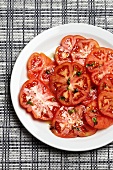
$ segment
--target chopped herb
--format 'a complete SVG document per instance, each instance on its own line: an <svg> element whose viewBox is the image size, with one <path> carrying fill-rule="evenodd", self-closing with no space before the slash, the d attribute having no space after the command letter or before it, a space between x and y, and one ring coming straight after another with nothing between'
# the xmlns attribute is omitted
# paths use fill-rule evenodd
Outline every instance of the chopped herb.
<svg viewBox="0 0 113 170"><path fill-rule="evenodd" d="M80 129L78 127L74 126L71 128L74 129L78 131L80 131Z"/></svg>
<svg viewBox="0 0 113 170"><path fill-rule="evenodd" d="M72 109L67 111L69 112L67 113L71 114L75 112L75 111L76 110Z"/></svg>
<svg viewBox="0 0 113 170"><path fill-rule="evenodd" d="M66 99L64 98L66 97L62 96L59 98L64 101Z"/></svg>
<svg viewBox="0 0 113 170"><path fill-rule="evenodd" d="M53 102L56 101L55 97L53 97L52 100Z"/></svg>
<svg viewBox="0 0 113 170"><path fill-rule="evenodd" d="M105 87L103 88L107 88L107 84L102 85Z"/></svg>
<svg viewBox="0 0 113 170"><path fill-rule="evenodd" d="M76 89L73 90L73 93L77 93L78 91L77 87Z"/></svg>
<svg viewBox="0 0 113 170"><path fill-rule="evenodd" d="M67 81L67 84L70 85L70 76Z"/></svg>
<svg viewBox="0 0 113 170"><path fill-rule="evenodd" d="M89 90L95 90L97 88L95 86L91 86L91 89Z"/></svg>
<svg viewBox="0 0 113 170"><path fill-rule="evenodd" d="M78 76L79 76L83 73L79 71L75 74Z"/></svg>
<svg viewBox="0 0 113 170"><path fill-rule="evenodd" d="M80 130L77 126L76 129L77 131L81 131Z"/></svg>
<svg viewBox="0 0 113 170"><path fill-rule="evenodd" d="M94 123L95 126L97 123L97 118L95 117L93 117L92 120Z"/></svg>
<svg viewBox="0 0 113 170"><path fill-rule="evenodd" d="M33 106L33 102L32 104L31 100L30 98L27 102L27 104L31 105L32 106Z"/></svg>
<svg viewBox="0 0 113 170"><path fill-rule="evenodd" d="M70 86L67 86L67 90L70 90L69 87Z"/></svg>
<svg viewBox="0 0 113 170"><path fill-rule="evenodd" d="M91 112L96 113L98 111L96 110L91 110Z"/></svg>
<svg viewBox="0 0 113 170"><path fill-rule="evenodd" d="M75 71L77 71L77 68L74 68Z"/></svg>
<svg viewBox="0 0 113 170"><path fill-rule="evenodd" d="M50 74L50 70L46 70L46 74Z"/></svg>
<svg viewBox="0 0 113 170"><path fill-rule="evenodd" d="M86 67L94 66L95 64L95 62L91 62L93 63L86 64Z"/></svg>

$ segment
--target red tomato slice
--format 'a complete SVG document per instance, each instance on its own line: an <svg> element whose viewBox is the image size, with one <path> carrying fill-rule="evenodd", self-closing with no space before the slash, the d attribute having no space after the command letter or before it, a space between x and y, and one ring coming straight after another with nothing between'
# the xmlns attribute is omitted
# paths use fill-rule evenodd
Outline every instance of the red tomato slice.
<svg viewBox="0 0 113 170"><path fill-rule="evenodd" d="M83 124L82 126L79 126L78 130L76 127L76 132L77 136L81 137L85 137L90 136L96 133L98 131L96 129L92 127L91 127L84 119Z"/></svg>
<svg viewBox="0 0 113 170"><path fill-rule="evenodd" d="M85 100L81 103L86 106L90 103L96 99L97 99L97 88L93 86L91 86L90 91L88 94L88 96L84 99Z"/></svg>
<svg viewBox="0 0 113 170"><path fill-rule="evenodd" d="M82 105L75 107L66 107L62 106L57 112L54 117L51 124L51 128L50 128L53 133L57 136L64 138L71 138L79 136L83 136L82 137L91 135L95 133L96 131L96 130L83 122L83 118L84 106ZM88 126L88 128L86 127Z"/></svg>
<svg viewBox="0 0 113 170"><path fill-rule="evenodd" d="M113 118L113 92L101 91L103 92L99 93L98 98L98 105L99 109L102 114L110 117Z"/></svg>
<svg viewBox="0 0 113 170"><path fill-rule="evenodd" d="M64 63L59 65L55 68L54 74L60 76L61 78L65 78L67 81L70 76L71 76L72 70L71 64L67 62Z"/></svg>
<svg viewBox="0 0 113 170"><path fill-rule="evenodd" d="M64 37L61 41L61 46L65 47L64 48L69 50L70 52L72 50L75 44L76 43L80 40L82 39L86 39L82 36L78 35L68 35Z"/></svg>
<svg viewBox="0 0 113 170"><path fill-rule="evenodd" d="M71 106L72 105L74 105L79 103L84 100L89 92L90 88L90 79L88 75L86 74L84 74L84 72L83 68L80 64L74 63L69 64L71 65L71 70L72 68L70 76L67 80L67 87L66 89L69 94L70 94L69 98ZM63 93L62 89L61 91L59 87L59 90L57 90L61 92L62 91ZM66 100L66 95L67 94L63 95L65 98ZM58 92L57 96L60 93ZM58 97L57 98L58 100ZM61 102L62 104L62 101Z"/></svg>
<svg viewBox="0 0 113 170"><path fill-rule="evenodd" d="M85 115L86 120L89 125L97 129L103 129L107 128L113 124L113 119L110 118L106 116L102 115L98 109L97 101L95 100L93 101L87 105Z"/></svg>
<svg viewBox="0 0 113 170"><path fill-rule="evenodd" d="M53 73L56 65L54 64L50 64L52 65L49 65L43 68L38 77L38 79L39 79L45 84L49 84L50 77Z"/></svg>
<svg viewBox="0 0 113 170"><path fill-rule="evenodd" d="M67 35L69 36L65 36L61 41L60 46L57 47L55 53L55 62L56 60L57 64L61 64L65 62L71 62L72 60L71 55L71 51L73 48L75 44L76 43L80 40L82 39L86 39L85 38L79 35L74 35L76 36L72 35Z"/></svg>
<svg viewBox="0 0 113 170"><path fill-rule="evenodd" d="M79 77L82 73L86 73L86 69L80 64L76 62L72 62L71 66L72 68L72 75L70 75L74 77L76 75Z"/></svg>
<svg viewBox="0 0 113 170"><path fill-rule="evenodd" d="M104 91L102 90L107 91L113 91L113 74L108 74L104 76L102 80L101 80L98 88L99 92Z"/></svg>
<svg viewBox="0 0 113 170"><path fill-rule="evenodd" d="M73 125L74 133L76 133L77 136L84 137L90 136L96 133L97 130L90 126L88 124L84 118L84 114L85 108L83 105L79 105L75 107L76 115L77 120L75 124Z"/></svg>
<svg viewBox="0 0 113 170"><path fill-rule="evenodd" d="M57 99L62 105L67 106L73 106L78 104L84 100L87 96L89 92L90 85L90 81L89 77L85 74L81 75L80 77L76 77L71 80L70 78L70 85L63 85L57 89L56 93Z"/></svg>
<svg viewBox="0 0 113 170"><path fill-rule="evenodd" d="M49 84L51 91L55 94L57 89L59 89L57 88L62 86L62 84L66 84L67 80L65 78L61 78L60 76L53 74L55 75L50 75L50 79Z"/></svg>
<svg viewBox="0 0 113 170"><path fill-rule="evenodd" d="M90 52L94 49L99 47L99 45L97 41L93 39L85 39L78 41L75 45L71 53L72 59L73 62L77 62L81 64L82 65L84 65L86 59L88 55L89 53L90 55Z"/></svg>
<svg viewBox="0 0 113 170"><path fill-rule="evenodd" d="M28 111L26 112L30 112L33 116L36 119L47 120L51 120L53 117L53 115L56 110L56 109L60 107L58 103L55 101L55 97L54 96L47 87L42 82L37 79L31 79L27 81L26 81L23 85L20 91L19 97L20 105Z"/></svg>
<svg viewBox="0 0 113 170"><path fill-rule="evenodd" d="M71 62L71 60L70 51L66 49L62 46L58 46L56 49L55 54L55 60L57 64L61 64L65 62Z"/></svg>
<svg viewBox="0 0 113 170"><path fill-rule="evenodd" d="M94 49L88 56L86 60L86 66L89 72L94 72L96 68L97 70L97 68L99 69L104 65L106 65L108 61L113 60L113 50L108 48L100 47L101 48Z"/></svg>
<svg viewBox="0 0 113 170"><path fill-rule="evenodd" d="M27 64L28 78L34 78L38 76L41 71L44 67L45 66L46 66L52 63L53 61L43 53L40 53L40 54L36 52L32 54L28 60Z"/></svg>
<svg viewBox="0 0 113 170"><path fill-rule="evenodd" d="M64 138L70 138L78 136L74 133L73 126L74 125L77 118L76 117L75 110L74 112L74 107L66 107L62 106L57 112L54 117L51 123L51 128L50 128L53 133L57 136ZM71 112L72 112L72 114L68 113Z"/></svg>
<svg viewBox="0 0 113 170"><path fill-rule="evenodd" d="M76 76L78 77L81 76L82 73L85 73L84 67L81 65L77 63L70 63L66 62L60 65L55 68L54 75L50 76L50 85L52 89L52 91L55 91L54 88L56 89L56 88L61 86L62 84L66 84L68 83L69 85L70 78L74 79L72 78Z"/></svg>
<svg viewBox="0 0 113 170"><path fill-rule="evenodd" d="M70 63L66 62L67 63L64 63L56 67L54 71L54 75L50 76L50 87L53 93L55 93L57 88L65 84L67 84L68 78L70 77L71 71L71 67Z"/></svg>
<svg viewBox="0 0 113 170"><path fill-rule="evenodd" d="M100 82L106 74L112 74L113 72L113 61L110 61L106 63L107 64L103 66L99 69L100 68L96 68L94 72L92 73L91 77L94 84L99 85Z"/></svg>
<svg viewBox="0 0 113 170"><path fill-rule="evenodd" d="M77 63L63 63L55 68L54 75L50 77L50 86L54 93L55 91L58 101L62 104L66 106L72 106L77 104L84 100L89 92L90 88L90 79L88 75L84 73L84 67Z"/></svg>

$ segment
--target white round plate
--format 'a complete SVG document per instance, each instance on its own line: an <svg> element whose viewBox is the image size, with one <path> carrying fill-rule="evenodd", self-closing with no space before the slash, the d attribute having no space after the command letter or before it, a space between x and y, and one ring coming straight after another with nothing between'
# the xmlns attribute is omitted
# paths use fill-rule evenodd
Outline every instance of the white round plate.
<svg viewBox="0 0 113 170"><path fill-rule="evenodd" d="M58 148L63 150L74 151L83 151L95 149L103 146L113 141L113 126L110 127L104 130L99 131L95 134L91 136L82 138L79 137L75 138L67 139L58 137L53 134L52 133L49 129L49 124L37 121L38 120L33 120L29 113L28 115L25 110L20 107L18 99L18 95L21 87L23 83L27 80L26 71L26 64L28 59L33 52L42 52L49 56L54 53L55 48L58 46L61 40L65 35L74 34L78 34L84 36L88 38L93 38L99 42L100 46L108 47L113 48L113 34L101 28L96 27L91 25L84 24L80 24L70 23L72 24L67 24L55 27L45 31L38 35L26 45L26 46L22 51L18 57L13 69L11 79L10 89L12 101L15 111L19 119L26 129L34 136L41 141L53 147Z"/></svg>

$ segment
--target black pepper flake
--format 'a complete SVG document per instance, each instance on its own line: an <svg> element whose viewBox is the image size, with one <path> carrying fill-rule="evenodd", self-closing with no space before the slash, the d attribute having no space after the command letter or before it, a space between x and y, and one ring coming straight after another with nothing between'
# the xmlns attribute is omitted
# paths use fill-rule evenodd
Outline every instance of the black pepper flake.
<svg viewBox="0 0 113 170"><path fill-rule="evenodd" d="M50 74L50 70L46 70L46 74Z"/></svg>
<svg viewBox="0 0 113 170"><path fill-rule="evenodd" d="M73 93L77 93L79 90L77 88L73 90Z"/></svg>

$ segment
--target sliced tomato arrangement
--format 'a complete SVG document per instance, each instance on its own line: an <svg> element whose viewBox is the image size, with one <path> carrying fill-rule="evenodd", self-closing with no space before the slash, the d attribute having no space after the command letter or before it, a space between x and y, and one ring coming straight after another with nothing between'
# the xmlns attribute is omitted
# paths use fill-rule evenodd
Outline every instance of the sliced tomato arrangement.
<svg viewBox="0 0 113 170"><path fill-rule="evenodd" d="M19 102L21 107L26 110L26 112L30 113L32 117L38 121L50 121L50 129L52 133L58 137L64 138L68 138L85 137L90 136L94 134L99 130L105 129L112 125L113 125L113 49L102 47L99 44L96 40L91 38L87 38L81 35L65 35L61 40L55 50L54 55L54 60L50 59L46 54L42 53L34 52L29 58L26 66L28 79L22 86L19 93Z"/></svg>

